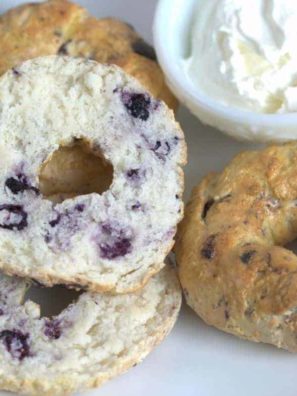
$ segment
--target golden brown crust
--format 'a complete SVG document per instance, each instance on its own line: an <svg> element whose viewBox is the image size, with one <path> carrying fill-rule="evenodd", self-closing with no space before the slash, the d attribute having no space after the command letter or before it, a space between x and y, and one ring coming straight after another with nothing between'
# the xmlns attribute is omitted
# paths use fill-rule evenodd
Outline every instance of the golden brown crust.
<svg viewBox="0 0 297 396"><path fill-rule="evenodd" d="M40 4L36 3L26 4L11 10L0 16L0 75L25 60L39 56L57 54L75 56L81 56L96 60L101 63L112 63L122 67L128 73L135 77L155 96L165 101L171 108L176 109L177 101L166 86L163 73L156 62L153 49L146 44L130 26L120 21L109 18L99 20L88 15L87 11L81 7L66 0L50 0Z"/></svg>
<svg viewBox="0 0 297 396"><path fill-rule="evenodd" d="M180 277L188 303L206 322L230 333L255 341L267 342L297 352L297 258L295 254L283 247L297 236L297 142L279 146L272 146L260 152L248 152L238 155L221 174L212 174L206 177L194 191L190 202L186 210L186 215L179 229L176 251Z"/></svg>

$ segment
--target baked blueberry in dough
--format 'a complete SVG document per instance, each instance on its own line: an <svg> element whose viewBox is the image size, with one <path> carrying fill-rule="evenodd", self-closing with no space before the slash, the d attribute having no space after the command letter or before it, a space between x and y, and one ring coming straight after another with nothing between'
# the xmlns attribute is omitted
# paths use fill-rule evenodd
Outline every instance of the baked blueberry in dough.
<svg viewBox="0 0 297 396"><path fill-rule="evenodd" d="M95 291L127 292L141 287L149 277L161 269L165 257L172 247L176 226L182 216L183 206L181 198L183 187L183 176L181 168L185 161L185 144L183 135L171 112L163 102L155 99L140 85L116 66L101 65L93 61L57 56L29 60L15 70L7 72L0 80L0 231L0 268L7 273L33 278L47 285L58 283L69 284L75 283ZM86 146L91 154L102 157L111 173L109 185L103 193L88 191L83 195L79 194L68 195L63 201L54 202L44 195L39 178L40 172L60 149L65 149L60 153L61 167L56 171L63 182L63 152L78 144ZM66 192L67 180L63 189L54 193ZM71 158L75 166L76 156Z"/></svg>
<svg viewBox="0 0 297 396"><path fill-rule="evenodd" d="M107 380L122 373L140 362L170 331L177 317L181 302L181 291L176 277L172 268L164 268L161 272L153 277L143 289L135 293L126 295L102 295L85 292L80 295L77 301L71 304L58 315L52 318L40 317L40 306L29 300L23 302L25 291L31 285L19 278L0 275L0 358L0 388L25 394L39 395L64 395L87 388L99 386Z"/></svg>

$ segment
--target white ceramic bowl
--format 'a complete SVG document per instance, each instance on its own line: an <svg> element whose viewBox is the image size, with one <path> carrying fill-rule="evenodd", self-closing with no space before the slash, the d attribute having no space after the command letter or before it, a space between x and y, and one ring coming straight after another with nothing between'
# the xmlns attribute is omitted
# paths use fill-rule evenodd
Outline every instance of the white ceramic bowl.
<svg viewBox="0 0 297 396"><path fill-rule="evenodd" d="M159 62L163 70L166 75L168 84L179 100L189 108L191 112L195 115L203 122L217 128L238 139L261 142L274 141L285 141L297 139L297 113L279 114L260 114L255 112L242 110L229 106L225 106L201 92L190 80L186 75L182 66L182 60L186 58L190 42L191 28L195 9L197 2L206 0L159 0L155 15L154 26L154 41Z"/></svg>

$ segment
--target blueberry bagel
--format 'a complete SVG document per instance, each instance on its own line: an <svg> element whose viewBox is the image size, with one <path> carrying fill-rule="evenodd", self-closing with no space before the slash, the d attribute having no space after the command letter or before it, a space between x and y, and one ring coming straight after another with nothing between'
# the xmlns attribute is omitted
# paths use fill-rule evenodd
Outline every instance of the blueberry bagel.
<svg viewBox="0 0 297 396"><path fill-rule="evenodd" d="M285 246L297 236L297 142L284 145L270 147L258 152L253 151L240 154L230 163L222 173L209 175L195 189L180 228L176 250L180 278L188 304L208 323L234 335L254 341L269 343L296 352L297 346L297 256Z"/></svg>
<svg viewBox="0 0 297 396"><path fill-rule="evenodd" d="M183 205L181 197L183 189L183 175L181 167L185 160L185 144L182 132L166 105L150 96L134 79L115 66L106 66L83 59L52 56L27 61L21 66L6 73L0 80L0 186L0 266L6 273L33 278L47 285L58 283L80 285L94 291L104 291L127 292L141 287L151 276L162 268L164 259L172 246L177 224L183 214ZM98 168L98 175L108 168L112 175L106 191L102 193L98 191L64 197L63 202L53 202L44 195L39 178L39 173L61 147L65 149L77 144L86 146L91 154L102 158L105 168ZM62 165L59 170L62 178L64 169Z"/></svg>
<svg viewBox="0 0 297 396"><path fill-rule="evenodd" d="M173 326L177 317L181 302L181 294L178 282L172 269L164 268L159 274L155 275L141 291L132 294L115 296L86 293L81 294L78 299L58 315L51 318L40 317L40 306L29 300L23 303L23 298L28 285L25 281L18 278L0 275L0 286L1 290L0 301L0 388L25 394L39 395L64 395L87 388L99 386L107 380L122 373L138 363L166 336Z"/></svg>
<svg viewBox="0 0 297 396"><path fill-rule="evenodd" d="M116 64L121 67L129 74L137 78L153 96L165 101L172 109L176 108L177 102L166 85L163 74L156 61L156 56L154 51L135 31L132 26L112 18L97 19L89 15L85 9L66 0L51 0L46 2L25 4L12 9L0 16L0 75L19 63L35 57L50 55L67 55L75 57L84 57L102 63Z"/></svg>

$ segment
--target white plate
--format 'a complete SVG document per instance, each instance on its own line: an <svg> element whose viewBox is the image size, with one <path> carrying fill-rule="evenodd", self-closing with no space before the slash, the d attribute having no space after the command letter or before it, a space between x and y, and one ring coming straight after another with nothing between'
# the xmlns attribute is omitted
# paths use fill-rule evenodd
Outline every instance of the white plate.
<svg viewBox="0 0 297 396"><path fill-rule="evenodd" d="M207 326L189 309L184 307L175 328L171 334L144 362L120 377L109 382L100 389L87 392L83 395L90 396L201 396L296 396L297 392L296 378L297 356L267 345L260 345L240 340ZM189 148L189 163L186 169L186 199L188 199L191 189L207 172L221 169L235 154L244 149L257 147L237 142L208 127L204 126L184 109L181 109L178 116L186 135ZM144 37L151 41L151 26L156 0L82 0L78 2L85 6L96 16L117 16L133 24ZM0 0L0 12L26 1L10 0ZM0 396L11 395L0 391Z"/></svg>

